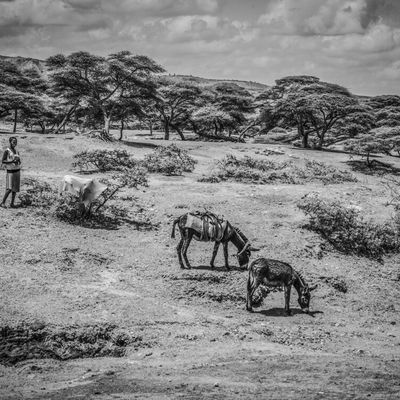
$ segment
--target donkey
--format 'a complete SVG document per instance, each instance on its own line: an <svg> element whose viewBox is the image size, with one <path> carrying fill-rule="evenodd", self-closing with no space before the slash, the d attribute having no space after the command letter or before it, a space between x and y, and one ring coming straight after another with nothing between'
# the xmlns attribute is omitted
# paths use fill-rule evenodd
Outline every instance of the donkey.
<svg viewBox="0 0 400 400"><path fill-rule="evenodd" d="M290 306L290 300L291 286L293 285L298 293L298 302L303 312L308 313L309 311L309 305L312 292L318 285L308 286L301 274L288 264L277 260L262 258L258 258L252 262L249 268L249 272L247 284L247 298L246 307L247 311L252 312L252 297L259 285L263 285L269 287L284 287L285 305L285 310L287 315L291 315Z"/></svg>
<svg viewBox="0 0 400 400"><path fill-rule="evenodd" d="M240 267L247 268L250 256L252 251L258 251L259 249L253 248L244 234L237 228L231 225L229 221L220 219L210 212L197 212L193 213L187 213L180 216L174 220L172 229L171 238L175 238L175 226L178 225L179 230L181 237L179 244L177 246L177 252L181 269L191 268L187 255L188 248L191 242L192 238L199 241L215 241L210 266L214 269L214 262L220 245L222 242L225 261L225 269L230 270L228 259L228 243L232 242L238 250L237 256Z"/></svg>

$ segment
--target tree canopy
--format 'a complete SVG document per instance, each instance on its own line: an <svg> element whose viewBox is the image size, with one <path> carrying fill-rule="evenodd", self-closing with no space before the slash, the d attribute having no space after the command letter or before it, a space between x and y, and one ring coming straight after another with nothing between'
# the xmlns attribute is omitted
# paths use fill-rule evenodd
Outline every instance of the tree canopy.
<svg viewBox="0 0 400 400"><path fill-rule="evenodd" d="M99 110L103 118L103 134L107 139L109 135L110 123L118 106L128 99L139 102L142 97L155 95L155 86L151 78L152 74L163 72L163 68L154 61L145 56L132 55L129 51L122 51L105 57L93 55L87 52L77 52L67 56L60 54L48 58L46 62L50 72L50 78L53 85L53 90L61 96L73 103L86 105Z"/></svg>

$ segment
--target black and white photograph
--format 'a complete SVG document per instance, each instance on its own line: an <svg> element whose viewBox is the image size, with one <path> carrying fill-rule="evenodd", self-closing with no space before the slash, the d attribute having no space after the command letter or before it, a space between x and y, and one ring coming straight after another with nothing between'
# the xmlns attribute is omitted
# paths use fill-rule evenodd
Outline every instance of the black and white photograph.
<svg viewBox="0 0 400 400"><path fill-rule="evenodd" d="M400 0L0 0L0 400L151 399L389 400L400 399Z"/></svg>

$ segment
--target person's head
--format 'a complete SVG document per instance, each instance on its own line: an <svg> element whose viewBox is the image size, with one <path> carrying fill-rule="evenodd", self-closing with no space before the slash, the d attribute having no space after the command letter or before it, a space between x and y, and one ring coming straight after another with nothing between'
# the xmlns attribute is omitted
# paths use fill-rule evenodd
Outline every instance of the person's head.
<svg viewBox="0 0 400 400"><path fill-rule="evenodd" d="M9 142L11 147L15 147L17 144L17 138L13 136L9 138Z"/></svg>

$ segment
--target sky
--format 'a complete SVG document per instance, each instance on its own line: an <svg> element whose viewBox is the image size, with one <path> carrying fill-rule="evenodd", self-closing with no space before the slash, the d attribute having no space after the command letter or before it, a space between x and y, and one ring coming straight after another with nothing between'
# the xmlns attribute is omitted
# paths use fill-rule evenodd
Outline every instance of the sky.
<svg viewBox="0 0 400 400"><path fill-rule="evenodd" d="M44 59L58 53L68 54L83 50L94 54L106 56L121 50L128 50L135 54L146 55L161 64L169 73L194 75L208 78L248 80L273 85L276 79L291 75L314 75L325 81L339 84L360 95L400 94L400 0L0 0L0 54Z"/></svg>

